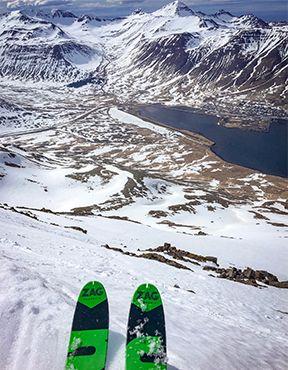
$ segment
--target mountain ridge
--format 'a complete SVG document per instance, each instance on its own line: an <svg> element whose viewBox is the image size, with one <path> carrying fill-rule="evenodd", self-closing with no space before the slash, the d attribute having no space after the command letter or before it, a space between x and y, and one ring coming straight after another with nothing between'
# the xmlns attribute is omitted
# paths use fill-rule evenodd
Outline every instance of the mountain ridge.
<svg viewBox="0 0 288 370"><path fill-rule="evenodd" d="M288 80L287 52L288 29L286 25L272 25L251 14L237 17L222 9L213 14L206 14L191 9L181 1L175 1L151 13L136 12L122 19L105 19L87 15L76 17L73 13L55 9L48 14L40 10L32 12L16 11L3 15L0 19L0 75L3 80L7 79L56 84L74 83L79 80L93 78L107 81L105 91L118 95L123 88L129 95L133 93L131 85L137 94L144 89L150 91L157 80L159 94L148 93L150 97L157 99L159 95L166 96L167 100L192 100L197 96L220 95L226 92L230 94L246 94L249 99L264 100L277 106L284 106L287 99L286 84ZM40 55L35 64L35 54ZM143 75L147 76L143 84ZM168 81L173 81L173 87Z"/></svg>

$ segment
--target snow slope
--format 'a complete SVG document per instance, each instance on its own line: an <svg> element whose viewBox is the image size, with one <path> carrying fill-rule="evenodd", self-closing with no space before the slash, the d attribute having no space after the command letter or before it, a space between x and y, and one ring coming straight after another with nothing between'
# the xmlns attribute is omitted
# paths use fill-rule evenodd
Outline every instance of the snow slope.
<svg viewBox="0 0 288 370"><path fill-rule="evenodd" d="M75 303L80 289L88 280L100 280L107 288L110 306L111 324L108 369L124 368L125 338L127 319L131 297L137 286L144 282L153 282L162 292L167 322L169 367L176 370L205 369L284 369L287 362L288 327L287 316L288 290L269 287L259 288L217 278L202 269L204 264L196 265L188 261L180 263L191 270L180 269L157 261L139 257L143 251L166 243L188 252L217 257L221 267L235 266L242 269L249 267L268 271L278 276L280 280L288 280L287 228L280 225L286 222L285 203L277 194L271 208L264 208L265 195L270 185L265 175L243 171L241 179L236 171L236 176L245 186L246 195L251 185L260 201L241 203L221 198L221 184L213 173L214 180L201 185L199 176L214 164L221 173L222 165L216 158L208 160L207 153L201 160L183 165L182 158L188 148L182 145L183 135L141 120L115 107L100 110L94 118L82 114L83 119L47 131L3 138L0 159L0 322L2 330L0 341L0 368L6 370L63 369ZM169 145L173 148L173 177L168 179L170 156ZM259 209L269 217L255 218L251 212ZM196 171L195 177L189 181L189 168ZM187 196L194 201L192 210L187 206ZM151 212L163 212L160 218L151 216ZM141 175L144 168L144 162L151 171ZM153 152L154 160L150 160L148 149ZM106 244L123 251L107 249ZM189 145L190 151L202 151ZM208 235L198 234L203 229ZM123 254L134 253L137 257Z"/></svg>
<svg viewBox="0 0 288 370"><path fill-rule="evenodd" d="M8 211L0 210L0 227L2 231L0 242L0 302L2 335L0 341L0 369L61 369L64 365L75 301L83 284L90 280L100 280L107 287L111 318L108 363L107 369L124 368L125 338L127 318L130 302L134 289L141 283L148 281L157 285L162 293L167 322L169 369L215 369L219 368L232 369L284 369L287 362L288 326L286 310L287 291L274 288L260 289L210 277L208 273L193 265L194 272L179 270L154 261L137 259L104 249L101 245L108 243L112 246L127 246L133 249L151 247L172 239L175 244L197 245L199 241L187 236L161 232L139 225L99 217L75 218L60 216L38 215L41 222ZM88 230L87 235L64 228L63 226L79 225ZM186 291L193 290L196 294Z"/></svg>

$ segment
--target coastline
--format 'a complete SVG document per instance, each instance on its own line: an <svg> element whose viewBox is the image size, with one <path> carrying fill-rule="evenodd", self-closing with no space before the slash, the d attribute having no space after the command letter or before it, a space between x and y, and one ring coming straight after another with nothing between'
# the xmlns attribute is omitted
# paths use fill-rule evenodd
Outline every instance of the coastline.
<svg viewBox="0 0 288 370"><path fill-rule="evenodd" d="M195 131L191 131L184 129L177 128L143 115L139 111L142 106L146 106L146 104L132 104L127 107L120 106L124 111L140 119L146 120L151 123L168 129L172 131L181 133L193 141L200 138L201 140L217 158L230 165L238 167L242 169L250 170L266 176L270 176L286 180L288 179L288 172L286 176L276 175L269 173L263 172L256 168L241 165L240 163L231 162L224 158L218 153L214 149L216 142L208 138L203 134ZM190 110L189 107L178 106L169 106L169 109L171 109L179 111L191 111L198 114L206 115L212 117L214 117L220 120L222 118L212 114L204 112L192 107L192 109ZM158 104L156 105L162 106L162 104ZM241 129L241 126L236 128ZM229 128L224 126L225 128L229 129ZM269 129L270 131L270 124ZM163 106L166 107L166 105ZM235 127L230 127L231 128Z"/></svg>

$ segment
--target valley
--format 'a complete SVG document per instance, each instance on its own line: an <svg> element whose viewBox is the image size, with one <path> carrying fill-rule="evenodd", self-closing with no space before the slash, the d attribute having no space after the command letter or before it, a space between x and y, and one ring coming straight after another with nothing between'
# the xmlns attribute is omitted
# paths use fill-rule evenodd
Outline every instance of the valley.
<svg viewBox="0 0 288 370"><path fill-rule="evenodd" d="M152 13L136 12L124 18L107 19L90 15L77 16L67 11L12 11L0 17L0 325L4 332L0 340L0 369L60 369L64 367L69 334L76 298L83 284L90 280L100 280L108 290L111 319L107 369L124 368L126 325L130 299L137 286L144 282L155 283L162 293L167 323L169 370L206 369L235 368L284 369L287 362L287 339L288 190L285 172L285 130L280 122L287 120L287 24L268 23L252 15L235 16L225 11L207 14L191 9L178 0ZM249 168L261 146L257 139L267 131L278 134L262 144L268 159L261 167ZM202 127L212 116L220 136L220 151ZM232 145L236 157L221 159L222 152ZM236 160L244 146L248 164ZM155 105L165 111L162 117L151 114ZM195 116L195 128L191 130L189 113ZM230 143L237 131L238 146Z"/></svg>

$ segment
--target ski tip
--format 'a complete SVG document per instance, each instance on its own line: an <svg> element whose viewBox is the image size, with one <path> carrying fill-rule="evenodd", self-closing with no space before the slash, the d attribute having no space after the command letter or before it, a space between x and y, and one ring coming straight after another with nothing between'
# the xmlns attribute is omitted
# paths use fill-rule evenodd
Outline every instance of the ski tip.
<svg viewBox="0 0 288 370"><path fill-rule="evenodd" d="M162 301L161 296L157 288L152 284L148 283L143 283L145 284L140 285L135 292L133 298L132 303L139 308L144 312L148 312L162 305Z"/></svg>
<svg viewBox="0 0 288 370"><path fill-rule="evenodd" d="M104 287L101 282L96 281L92 281L88 283L82 288L82 289L79 296L78 301L79 302L86 306L90 308L92 308L103 302L107 300L107 296L106 291Z"/></svg>

